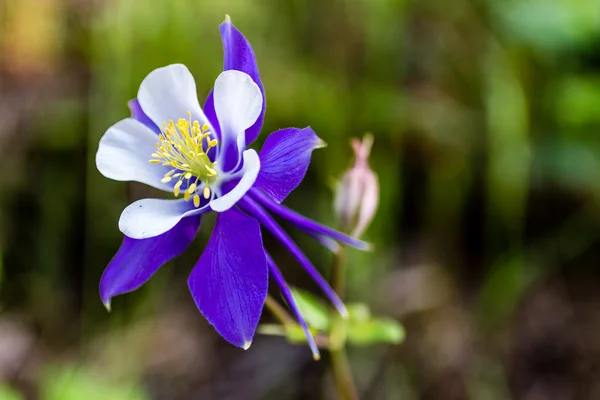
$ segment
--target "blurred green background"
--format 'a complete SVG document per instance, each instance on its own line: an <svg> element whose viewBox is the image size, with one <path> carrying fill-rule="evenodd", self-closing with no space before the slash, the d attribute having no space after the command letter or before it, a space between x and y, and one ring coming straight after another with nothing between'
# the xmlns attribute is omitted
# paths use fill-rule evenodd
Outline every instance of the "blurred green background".
<svg viewBox="0 0 600 400"><path fill-rule="evenodd" d="M129 114L125 103L135 96L140 82L153 68L180 61L194 73L201 102L222 68L222 50L218 27L227 13L253 45L266 91L267 111L261 142L269 132L288 126L311 126L330 146L315 152L306 180L285 203L308 216L334 227L332 184L351 164L349 139L370 131L376 137L370 163L380 178L381 196L379 211L365 238L377 245L373 253L350 252L347 297L404 323L408 335L404 344L350 350L349 358L363 399L600 399L600 20L598 0L254 0L148 0L144 2L107 0L0 0L0 383L0 399L335 399L327 360L315 364L304 346L291 346L281 338L259 337L247 352L231 347L218 336L195 309L185 280L208 238L213 220L205 218L200 236L185 254L166 266L142 289L115 299L109 315L97 295L100 276L123 239L116 225L121 211L131 201L157 194L143 185L115 182L102 177L93 165L99 139L108 127ZM268 237L265 244L275 253L288 280L301 288L315 289L303 270ZM326 276L332 256L302 235L293 235Z"/></svg>

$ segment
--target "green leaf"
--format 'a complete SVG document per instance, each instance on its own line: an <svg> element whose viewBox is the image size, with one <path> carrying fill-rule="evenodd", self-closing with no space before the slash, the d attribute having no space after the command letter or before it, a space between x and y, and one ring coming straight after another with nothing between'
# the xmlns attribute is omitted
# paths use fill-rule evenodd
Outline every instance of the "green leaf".
<svg viewBox="0 0 600 400"><path fill-rule="evenodd" d="M307 340L303 330L302 329L299 324L295 324L293 325L289 325L284 328L285 330L285 334L288 341L292 343L307 343Z"/></svg>
<svg viewBox="0 0 600 400"><path fill-rule="evenodd" d="M557 81L553 96L556 110L561 110L556 113L557 120L565 127L572 128L584 128L600 123L600 113L598 113L598 104L600 104L600 80L595 76L583 76L580 74L574 74Z"/></svg>
<svg viewBox="0 0 600 400"><path fill-rule="evenodd" d="M286 330L285 326L278 324L260 324L257 329L257 331L259 334L271 336L286 336Z"/></svg>
<svg viewBox="0 0 600 400"><path fill-rule="evenodd" d="M379 343L388 343L399 344L405 339L405 331L402 325L396 321L391 319L379 319L375 318L369 320L356 322L352 321L350 322L346 332L348 342L357 346L364 346Z"/></svg>
<svg viewBox="0 0 600 400"><path fill-rule="evenodd" d="M371 312L367 304L361 303L353 303L346 306L348 311L350 321L368 321L371 317Z"/></svg>
<svg viewBox="0 0 600 400"><path fill-rule="evenodd" d="M289 342L294 343L307 343L306 338L302 329L299 324L290 324L286 325L274 324L260 324L257 331L259 334L273 336L284 336Z"/></svg>
<svg viewBox="0 0 600 400"><path fill-rule="evenodd" d="M23 396L15 390L10 387L6 385L2 385L1 387L0 385L0 400L22 400Z"/></svg>
<svg viewBox="0 0 600 400"><path fill-rule="evenodd" d="M102 400L106 399L117 400L143 400L147 399L142 390L138 387L131 383L109 381L102 376L93 374L80 368L76 368L72 367L61 367L49 369L41 384L42 398L49 400Z"/></svg>
<svg viewBox="0 0 600 400"><path fill-rule="evenodd" d="M327 332L330 326L330 312L323 302L315 296L305 291L293 288L292 290L294 298L309 327L322 331Z"/></svg>
<svg viewBox="0 0 600 400"><path fill-rule="evenodd" d="M514 1L494 2L493 5L509 33L520 40L527 42L542 50L554 51L571 46L576 46L583 43L593 43L600 30L600 16L598 12L596 0L512 0Z"/></svg>

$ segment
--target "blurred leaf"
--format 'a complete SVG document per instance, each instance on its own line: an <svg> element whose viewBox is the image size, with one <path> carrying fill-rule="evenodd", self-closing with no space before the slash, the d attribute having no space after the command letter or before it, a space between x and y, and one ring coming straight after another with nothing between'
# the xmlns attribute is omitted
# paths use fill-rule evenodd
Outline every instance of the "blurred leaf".
<svg viewBox="0 0 600 400"><path fill-rule="evenodd" d="M539 166L534 177L539 182L549 178L559 183L565 187L569 187L579 190L597 191L600 178L600 159L598 156L598 146L591 143L582 143L581 141L568 138L563 139L549 140L539 146L538 155L538 162Z"/></svg>
<svg viewBox="0 0 600 400"><path fill-rule="evenodd" d="M293 325L289 325L284 328L286 337L290 342L295 343L307 343L306 337L303 330L302 329L299 324L295 324Z"/></svg>
<svg viewBox="0 0 600 400"><path fill-rule="evenodd" d="M478 320L484 329L491 329L504 320L514 312L518 303L529 286L535 281L537 269L532 265L528 264L518 254L517 256L498 262L483 285L478 303Z"/></svg>
<svg viewBox="0 0 600 400"><path fill-rule="evenodd" d="M6 385L2 385L1 387L0 385L0 400L22 400L23 396L15 390L10 387Z"/></svg>
<svg viewBox="0 0 600 400"><path fill-rule="evenodd" d="M294 298L309 326L318 330L325 331L329 331L330 321L330 312L323 302L315 296L305 291L293 288L292 290Z"/></svg>
<svg viewBox="0 0 600 400"><path fill-rule="evenodd" d="M286 332L285 333L285 328L283 325L277 324L260 324L257 329L257 332L260 334L272 336L285 336Z"/></svg>
<svg viewBox="0 0 600 400"><path fill-rule="evenodd" d="M285 326L277 324L260 324L257 330L258 334L273 336L285 336L287 340L291 343L297 344L302 343L307 343L306 337L300 325L296 324L290 324Z"/></svg>
<svg viewBox="0 0 600 400"><path fill-rule="evenodd" d="M502 46L494 43L487 52L486 67L487 73L486 92L486 109L489 139L487 187L490 210L495 211L487 216L491 222L501 224L511 231L511 240L514 245L518 245L523 232L524 216L526 208L532 151L529 142L529 105L517 67Z"/></svg>
<svg viewBox="0 0 600 400"><path fill-rule="evenodd" d="M556 104L556 112L558 120L564 125L572 127L579 127L588 124L600 122L600 112L598 112L598 106L600 103L600 80L595 77L591 78L576 76L569 76L558 83L556 92L554 97Z"/></svg>
<svg viewBox="0 0 600 400"><path fill-rule="evenodd" d="M521 0L515 1L496 2L499 12L510 34L543 50L553 51L563 47L577 45L590 40L600 32L600 15L597 0Z"/></svg>
<svg viewBox="0 0 600 400"><path fill-rule="evenodd" d="M361 303L354 303L346 305L349 316L349 320L354 321L368 321L371 317L371 312L367 304Z"/></svg>
<svg viewBox="0 0 600 400"><path fill-rule="evenodd" d="M141 389L129 383L117 383L112 381L108 381L87 371L73 367L60 368L58 369L53 369L45 376L41 386L42 398L49 400L103 400L107 399L116 400L144 400L148 398Z"/></svg>
<svg viewBox="0 0 600 400"><path fill-rule="evenodd" d="M347 328L347 339L352 345L363 346L379 343L388 343L399 344L405 339L405 331L402 325L396 321L391 319L378 319L376 318L365 321L357 322L351 322Z"/></svg>
<svg viewBox="0 0 600 400"><path fill-rule="evenodd" d="M1 293L4 270L4 260L2 250L2 248L0 248L0 291Z"/></svg>

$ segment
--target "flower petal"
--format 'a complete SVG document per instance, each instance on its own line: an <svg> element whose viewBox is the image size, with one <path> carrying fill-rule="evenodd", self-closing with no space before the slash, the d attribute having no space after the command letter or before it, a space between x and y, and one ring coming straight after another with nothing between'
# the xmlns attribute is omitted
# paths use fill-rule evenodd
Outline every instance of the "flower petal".
<svg viewBox="0 0 600 400"><path fill-rule="evenodd" d="M100 294L103 304L110 310L111 297L135 290L148 281L151 277L163 264L182 253L194 239L200 225L201 215L182 219L173 229L155 237L141 240L125 237L120 248L103 273L100 285Z"/></svg>
<svg viewBox="0 0 600 400"><path fill-rule="evenodd" d="M266 100L254 52L249 42L237 28L233 25L228 17L220 26L220 31L223 43L224 51L224 71L229 70L237 70L248 74L260 89L263 99L262 108L259 116L252 126L246 129L245 136L245 142L247 146L254 141L258 136L262 127L266 106ZM205 112L208 118L216 125L216 114L214 108L214 99L212 90L205 102L204 107Z"/></svg>
<svg viewBox="0 0 600 400"><path fill-rule="evenodd" d="M261 112L263 97L259 88L249 75L235 70L221 72L215 81L214 94L214 102L216 114L220 124L221 140L221 165L224 171L229 171L237 166L240 154L245 147L245 130L255 123Z"/></svg>
<svg viewBox="0 0 600 400"><path fill-rule="evenodd" d="M324 142L317 136L311 128L308 127L304 129L290 128L277 131L268 136L260 152L261 166L260 173L256 182L256 187L261 189L271 196L278 203L283 201L302 181L308 168L313 150L324 146Z"/></svg>
<svg viewBox="0 0 600 400"><path fill-rule="evenodd" d="M362 250L372 250L372 245L366 242L338 231L314 221L276 202L264 193L256 189L252 188L248 196L273 213L283 218L305 232L309 234L328 237L352 247Z"/></svg>
<svg viewBox="0 0 600 400"><path fill-rule="evenodd" d="M131 114L131 118L135 119L145 125L149 128L154 132L158 134L160 133L160 130L156 124L145 114L140 105L138 99L133 99L128 102L128 106L130 110Z"/></svg>
<svg viewBox="0 0 600 400"><path fill-rule="evenodd" d="M213 127L216 137L221 142L221 134L219 124L215 110L214 103L214 88L209 93L205 101L203 106L203 110L209 122Z"/></svg>
<svg viewBox="0 0 600 400"><path fill-rule="evenodd" d="M320 243L330 251L335 254L339 252L341 249L340 245L334 240L327 236L322 235L314 232L308 231L307 234L312 237Z"/></svg>
<svg viewBox="0 0 600 400"><path fill-rule="evenodd" d="M346 318L348 314L346 307L337 294L325 280L291 238L263 208L254 200L248 196L240 200L240 207L250 215L260 222L260 224L269 230L280 242L297 260L321 289L341 315Z"/></svg>
<svg viewBox="0 0 600 400"><path fill-rule="evenodd" d="M126 207L120 216L119 227L122 233L129 237L136 239L146 239L160 235L172 229L182 218L203 213L209 211L209 207L205 206L200 208L195 208L192 202L181 199L177 200L151 199L143 199L135 202Z"/></svg>
<svg viewBox="0 0 600 400"><path fill-rule="evenodd" d="M211 209L217 212L222 212L227 210L234 206L246 193L252 186L256 180L260 170L260 160L258 155L255 150L250 149L243 152L243 176L236 186L226 194L211 201L210 204Z"/></svg>
<svg viewBox="0 0 600 400"><path fill-rule="evenodd" d="M188 279L189 289L198 308L208 321L225 340L237 346L247 349L252 341L266 297L268 285L268 273L259 224L256 220L235 209L218 215L214 231L204 252Z"/></svg>
<svg viewBox="0 0 600 400"><path fill-rule="evenodd" d="M271 275L279 287L285 300L292 311L305 335L308 344L315 360L320 360L320 354L311 332L303 315L294 298L291 290L287 284L282 274L273 260L270 255L266 253L267 262Z"/></svg>
<svg viewBox="0 0 600 400"><path fill-rule="evenodd" d="M172 186L161 182L161 179L168 170L165 166L149 164L158 137L149 128L133 118L128 118L118 122L108 129L100 141L96 157L96 165L99 171L108 178L120 181L137 181L165 191L172 191Z"/></svg>
<svg viewBox="0 0 600 400"><path fill-rule="evenodd" d="M173 120L175 123L180 118L188 118L187 113L190 111L192 120L198 120L201 126L208 121L200 106L197 98L196 85L193 76L185 65L181 64L173 64L156 69L148 74L141 84L139 89L137 98L143 111L158 127L162 127L163 123Z"/></svg>

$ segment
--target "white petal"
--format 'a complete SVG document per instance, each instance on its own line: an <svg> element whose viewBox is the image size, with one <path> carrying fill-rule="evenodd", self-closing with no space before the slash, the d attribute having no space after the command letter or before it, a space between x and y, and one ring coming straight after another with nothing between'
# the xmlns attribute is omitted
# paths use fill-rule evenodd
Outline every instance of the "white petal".
<svg viewBox="0 0 600 400"><path fill-rule="evenodd" d="M243 152L243 167L244 175L236 186L229 192L225 195L211 201L210 206L214 211L221 212L225 211L233 207L252 186L256 180L260 169L260 160L258 155L255 150L250 149Z"/></svg>
<svg viewBox="0 0 600 400"><path fill-rule="evenodd" d="M129 237L136 239L143 239L157 236L171 229L184 217L208 211L208 207L199 208L195 208L192 202L183 200L143 199L135 202L125 208L121 215L119 222L119 228L122 233Z"/></svg>
<svg viewBox="0 0 600 400"><path fill-rule="evenodd" d="M198 101L195 82L193 76L185 65L181 64L172 64L155 70L148 74L141 84L138 93L138 100L143 111L156 125L162 128L164 122L171 120L175 122L180 118L188 118L187 111L191 112L193 120L198 120L201 125L208 123L207 119L200 106Z"/></svg>
<svg viewBox="0 0 600 400"><path fill-rule="evenodd" d="M136 120L129 118L120 121L108 129L100 141L98 150L96 154L96 166L101 173L108 178L120 181L137 181L165 191L172 191L172 186L161 182L162 178L168 169L159 165L148 163L156 149L155 145L158 139L157 135L144 125Z"/></svg>
<svg viewBox="0 0 600 400"><path fill-rule="evenodd" d="M220 124L222 140L231 143L237 143L240 151L245 147L245 139L244 134L245 130L254 124L260 115L262 108L263 100L261 92L259 88L249 75L243 72L235 70L229 70L221 73L216 80L214 88L214 102L216 114Z"/></svg>

